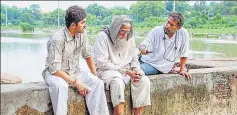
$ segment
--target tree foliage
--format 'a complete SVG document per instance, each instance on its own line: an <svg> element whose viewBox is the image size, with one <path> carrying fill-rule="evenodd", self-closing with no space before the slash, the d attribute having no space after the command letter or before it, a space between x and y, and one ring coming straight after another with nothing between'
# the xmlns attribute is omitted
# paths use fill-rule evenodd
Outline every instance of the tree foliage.
<svg viewBox="0 0 237 115"><path fill-rule="evenodd" d="M173 1L169 0L170 1L139 1L134 4L128 9L124 7L118 7L106 8L103 6L96 4L91 4L85 9L88 13L87 17L87 21L88 25L109 25L111 22L113 17L117 15L123 15L121 14L129 15L133 20L136 26L147 27L152 27L163 24L167 18L169 12L173 11ZM184 15L185 21L184 26L188 28L215 28L232 27L237 25L237 1L230 1L212 2L209 4L206 3L206 1L196 1L193 5L189 5L187 1L175 1L175 10L182 13ZM40 8L39 4L33 4L28 8L18 8L15 6L8 6L1 3L1 24L5 26L6 20L6 10L7 12L7 19L8 25L19 25L23 27L24 31L27 26L30 28L41 26L45 27L50 26L57 26L58 22L58 9L47 13L43 13ZM66 25L64 19L65 15L65 11L59 8L59 14L60 26Z"/></svg>

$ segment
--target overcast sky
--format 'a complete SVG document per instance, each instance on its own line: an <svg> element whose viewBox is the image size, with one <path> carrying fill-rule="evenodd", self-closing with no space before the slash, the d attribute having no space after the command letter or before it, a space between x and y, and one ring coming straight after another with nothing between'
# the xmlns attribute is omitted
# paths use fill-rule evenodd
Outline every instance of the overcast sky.
<svg viewBox="0 0 237 115"><path fill-rule="evenodd" d="M69 7L73 5L77 5L82 7L84 8L88 6L89 4L98 3L98 4L103 6L107 8L110 8L116 6L123 6L127 8L128 8L133 4L137 2L138 1L59 1L59 7L64 10L65 10ZM1 4L5 4L11 6L15 5L16 6L21 8L25 8L25 7L29 8L30 5L35 4L39 4L41 8L42 11L45 12L53 11L53 10L57 9L58 5L58 1L1 1ZM189 1L189 4L193 4L197 1ZM211 1L206 1L209 2Z"/></svg>

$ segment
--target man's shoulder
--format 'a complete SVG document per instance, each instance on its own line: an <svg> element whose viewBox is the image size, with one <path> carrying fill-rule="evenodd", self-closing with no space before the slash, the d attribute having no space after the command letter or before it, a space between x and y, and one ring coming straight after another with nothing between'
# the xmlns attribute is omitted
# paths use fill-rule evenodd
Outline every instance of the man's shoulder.
<svg viewBox="0 0 237 115"><path fill-rule="evenodd" d="M109 38L107 34L103 31L100 31L97 35L97 37L95 38L100 39L108 39Z"/></svg>
<svg viewBox="0 0 237 115"><path fill-rule="evenodd" d="M163 26L158 26L154 27L151 31L153 33L158 33L162 31L163 31Z"/></svg>
<svg viewBox="0 0 237 115"><path fill-rule="evenodd" d="M61 28L61 29L57 31L53 34L51 39L57 41L64 41L64 39L66 39L65 35L64 31L65 33L64 28L65 27Z"/></svg>
<svg viewBox="0 0 237 115"><path fill-rule="evenodd" d="M186 28L182 27L181 26L180 31L184 34L188 34L188 30Z"/></svg>

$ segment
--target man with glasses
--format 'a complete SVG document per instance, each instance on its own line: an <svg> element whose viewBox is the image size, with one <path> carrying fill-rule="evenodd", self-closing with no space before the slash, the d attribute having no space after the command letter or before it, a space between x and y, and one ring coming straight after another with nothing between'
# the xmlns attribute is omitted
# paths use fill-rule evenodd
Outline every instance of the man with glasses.
<svg viewBox="0 0 237 115"><path fill-rule="evenodd" d="M97 69L98 76L104 81L107 90L110 90L111 99L114 109L114 115L124 115L124 105L125 101L124 92L125 86L131 79L131 92L134 111L134 115L141 115L142 111L145 106L151 105L150 98L150 81L148 77L144 75L144 72L140 68L138 57L138 51L136 50L136 46L134 38L132 38L133 32L133 23L130 17L125 15L120 15L115 18L112 23L109 27L104 27L101 32L97 35L94 47L94 57Z"/></svg>
<svg viewBox="0 0 237 115"><path fill-rule="evenodd" d="M187 69L185 66L187 59L188 55L189 41L189 35L187 30L183 27L182 27L184 23L184 19L181 13L175 12L171 12L168 17L167 21L164 25L156 27L150 31L146 39L143 40L139 46L139 49L141 53L142 54L140 58L141 68L145 73L147 75L159 74L164 73L178 73L183 76L191 80L191 76L187 73ZM179 58L180 60L180 67L178 67L174 64L178 61Z"/></svg>

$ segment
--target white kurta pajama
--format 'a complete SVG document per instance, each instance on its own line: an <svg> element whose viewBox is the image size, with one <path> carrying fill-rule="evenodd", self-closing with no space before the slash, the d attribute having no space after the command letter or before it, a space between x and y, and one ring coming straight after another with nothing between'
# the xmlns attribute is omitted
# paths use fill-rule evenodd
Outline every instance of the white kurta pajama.
<svg viewBox="0 0 237 115"><path fill-rule="evenodd" d="M151 105L150 98L150 81L148 77L144 75L144 72L140 69L140 65L138 61L138 59L136 47L135 40L130 36L123 48L120 48L116 47L116 37L120 28L122 24L125 19L123 20L116 21L120 23L112 23L115 24L110 26L115 28L114 29L110 29L110 34L112 39L115 38L114 40L111 40L108 36L104 31L102 31L97 35L94 47L94 56L97 69L98 76L103 80L106 85L106 90L110 89L111 95L111 100L114 107L122 102L125 102L124 93L124 91L127 80L129 76L124 74L126 68L127 69L137 68L142 74L141 78L139 83L135 83L131 82L131 91L133 106L133 108L136 108Z"/></svg>
<svg viewBox="0 0 237 115"><path fill-rule="evenodd" d="M151 30L146 38L141 42L140 46L142 45L146 46L146 49L151 52L153 52L146 55L142 55L141 59L142 61L151 65L155 68L163 73L168 73L172 68L175 63L182 57L188 57L189 40L189 36L188 32L185 28L181 27L170 39L164 32L163 26L157 26Z"/></svg>
<svg viewBox="0 0 237 115"><path fill-rule="evenodd" d="M74 40L66 27L64 27L53 35L51 39L48 42L47 47L48 51L48 55L46 59L46 68L43 72L43 76L45 80L49 87L49 91L53 107L54 113L56 115L66 115L67 113L68 88L68 83L60 77L55 76L53 75L57 70L61 70L67 73L70 77L74 77L82 82L91 89L87 95L85 96L86 102L90 115L109 115L104 89L104 82L90 72L80 71L79 66L79 58L81 54L83 58L91 57L91 49L87 40L86 32L83 34L77 34Z"/></svg>

